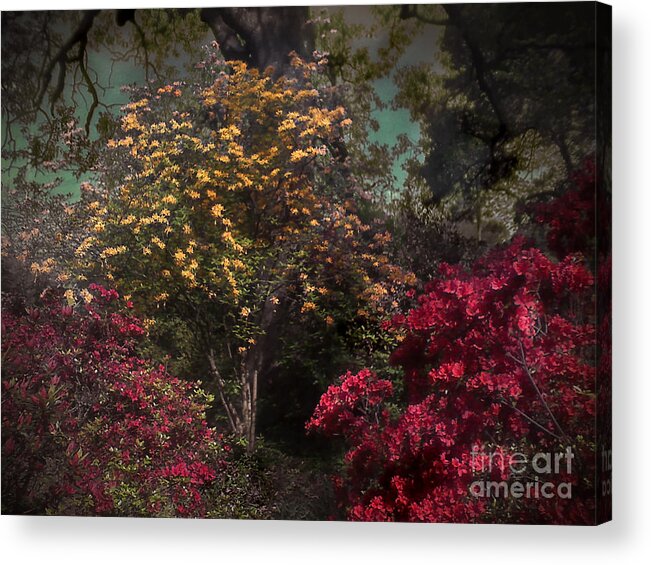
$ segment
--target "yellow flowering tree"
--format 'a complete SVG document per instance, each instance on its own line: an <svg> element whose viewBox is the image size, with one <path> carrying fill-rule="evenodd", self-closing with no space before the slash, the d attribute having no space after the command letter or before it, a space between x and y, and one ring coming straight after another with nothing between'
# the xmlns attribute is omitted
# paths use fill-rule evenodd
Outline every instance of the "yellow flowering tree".
<svg viewBox="0 0 651 565"><path fill-rule="evenodd" d="M343 109L332 103L332 95L314 85L321 65L294 59L291 75L273 79L272 70L262 73L239 62L224 63L215 55L198 65L200 78L193 84L178 83L134 92L133 101L125 107L119 135L109 141L104 175L98 200L89 202L91 235L80 244L76 254L83 271L100 270L154 326L166 315L185 320L233 432L246 439L249 450L255 443L259 381L279 358L278 341L285 328L309 316L321 319L325 327L336 322L338 316L370 317L391 307L391 297L402 284L411 282L383 253L389 236L376 226L372 227L360 219L342 154L336 149L349 122Z"/></svg>

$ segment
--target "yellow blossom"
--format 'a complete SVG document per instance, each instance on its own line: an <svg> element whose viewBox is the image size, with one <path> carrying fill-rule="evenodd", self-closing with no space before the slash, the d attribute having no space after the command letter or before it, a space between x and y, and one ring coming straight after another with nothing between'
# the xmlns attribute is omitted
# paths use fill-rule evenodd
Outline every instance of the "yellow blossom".
<svg viewBox="0 0 651 565"><path fill-rule="evenodd" d="M312 311L316 309L316 304L313 302L306 302L302 305L301 309L301 313Z"/></svg>
<svg viewBox="0 0 651 565"><path fill-rule="evenodd" d="M293 162L297 162L306 157L308 157L308 153L305 150L299 149L292 152L290 157L290 161Z"/></svg>
<svg viewBox="0 0 651 565"><path fill-rule="evenodd" d="M211 213L215 218L219 218L221 217L224 210L223 206L219 204L214 204L211 209Z"/></svg>
<svg viewBox="0 0 651 565"><path fill-rule="evenodd" d="M208 172L202 169L200 169L196 171L196 173L197 181L202 184L206 184L210 182L211 181L210 176Z"/></svg>
<svg viewBox="0 0 651 565"><path fill-rule="evenodd" d="M188 280L193 283L196 281L196 276L191 270L187 269L181 271L181 275Z"/></svg>
<svg viewBox="0 0 651 565"><path fill-rule="evenodd" d="M219 135L222 140L226 141L230 141L235 137L241 134L240 130L234 125L230 126L219 130Z"/></svg>
<svg viewBox="0 0 651 565"><path fill-rule="evenodd" d="M108 247L104 249L100 255L100 257L105 258L115 256L123 253L127 250L126 246L122 245L117 247Z"/></svg>
<svg viewBox="0 0 651 565"><path fill-rule="evenodd" d="M282 121L278 128L278 132L281 133L289 130L294 129L297 127L295 122L291 119L289 119L289 118Z"/></svg>

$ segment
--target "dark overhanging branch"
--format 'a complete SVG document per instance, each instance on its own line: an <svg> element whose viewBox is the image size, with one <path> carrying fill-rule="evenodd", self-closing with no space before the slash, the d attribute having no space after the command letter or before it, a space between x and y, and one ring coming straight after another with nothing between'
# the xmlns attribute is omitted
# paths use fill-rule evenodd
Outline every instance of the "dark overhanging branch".
<svg viewBox="0 0 651 565"><path fill-rule="evenodd" d="M458 29L461 36L469 51L472 61L476 80L479 87L489 103L498 121L498 131L502 136L506 136L508 129L506 115L498 99L495 95L488 76L487 64L484 58L480 47L475 43L465 27L460 13L461 7L457 5L444 5L444 9L448 15L450 23Z"/></svg>
<svg viewBox="0 0 651 565"><path fill-rule="evenodd" d="M555 137L554 140L559 150L560 155L563 160L566 167L566 172L569 173L574 170L574 165L570 151L565 138L560 134Z"/></svg>
<svg viewBox="0 0 651 565"><path fill-rule="evenodd" d="M218 8L202 8L199 13L201 21L208 26L219 45L222 52L227 59L240 60L246 61L249 57L249 53L244 44L242 38L238 36L237 32L227 25L222 16L222 9Z"/></svg>
<svg viewBox="0 0 651 565"><path fill-rule="evenodd" d="M136 9L131 9L129 10L118 10L116 13L116 24L121 27L128 23L130 23L135 29L139 39L143 54L145 70L145 79L149 81L149 70L152 69L158 78L160 78L158 71L154 65L150 62L149 53L149 48L146 36L143 29L136 20L135 15Z"/></svg>
<svg viewBox="0 0 651 565"><path fill-rule="evenodd" d="M424 23L441 26L452 25L458 30L469 51L472 61L477 84L491 106L499 123L498 128L502 136L506 135L508 128L505 114L490 84L486 62L478 45L472 40L465 27L460 13L461 7L456 5L442 5L448 18L440 18L428 17L419 10L419 5L401 5L400 19L408 19L412 18Z"/></svg>
<svg viewBox="0 0 651 565"><path fill-rule="evenodd" d="M70 37L64 43L50 61L45 68L40 89L36 97L35 108L41 107L51 81L55 69L58 65L59 71L57 84L51 98L51 108L53 108L56 101L62 93L65 83L66 65L70 62L78 60L79 55L71 58L69 53L76 45L81 44L85 47L87 43L88 34L91 29L95 19L102 10L88 10L83 13L83 16L78 26Z"/></svg>
<svg viewBox="0 0 651 565"><path fill-rule="evenodd" d="M464 7L457 5L445 5L441 6L448 18L440 18L430 17L422 13L417 5L405 5L401 7L400 18L405 19L413 18L423 23L434 25L443 25L452 26L456 29L467 49L470 59L474 78L482 98L487 102L495 119L495 129L491 128L486 133L473 127L467 114L462 115L463 129L471 136L482 141L488 146L489 156L487 161L480 168L475 176L475 180L480 183L480 190L492 190L503 179L509 176L517 164L517 157L504 154L504 144L518 134L512 130L505 110L492 84L490 67L480 47L470 34L464 22L462 11Z"/></svg>
<svg viewBox="0 0 651 565"><path fill-rule="evenodd" d="M47 39L48 47L40 67L37 91L28 114L38 111L49 98L49 113L55 114L55 105L64 93L69 64L74 63L79 65L78 69L93 99L90 112L86 119L87 131L97 106L101 105L97 89L92 83L92 78L83 51L87 49L89 34L97 17L103 10L87 10L82 12L80 21L67 39L57 48L51 45L46 20L44 20L42 33ZM288 38L281 36L276 28L270 32L266 29L260 10L251 8L203 8L199 10L199 18L210 29L222 52L227 59L241 60L260 67L264 61L260 51L270 33L282 43L286 43ZM151 64L146 34L136 19L136 9L120 9L115 11L115 21L119 28L131 23L137 35L143 52L146 77L150 69L159 77L157 69ZM179 9L177 14L184 18L190 9ZM260 38L256 37L258 33L262 34Z"/></svg>
<svg viewBox="0 0 651 565"><path fill-rule="evenodd" d="M79 66L87 88L92 98L92 102L86 116L85 129L87 135L89 135L91 122L94 114L99 104L99 98L95 84L88 71L86 61L86 40L84 39L79 45Z"/></svg>

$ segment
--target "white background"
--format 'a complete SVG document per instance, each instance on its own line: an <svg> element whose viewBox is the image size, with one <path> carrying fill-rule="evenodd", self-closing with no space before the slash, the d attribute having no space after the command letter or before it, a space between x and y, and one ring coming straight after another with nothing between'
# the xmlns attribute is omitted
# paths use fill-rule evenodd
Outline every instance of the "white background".
<svg viewBox="0 0 651 565"><path fill-rule="evenodd" d="M651 167L651 98L649 74L651 67L651 3L644 0L612 0L614 59L614 333L614 521L598 528L564 527L375 524L100 519L0 517L0 554L6 563L163 563L238 563L259 562L312 564L345 562L368 563L489 563L560 564L580 562L619 564L651 562L651 461L650 457L651 371L650 311L651 275L649 271L651 215L649 171ZM60 3L10 0L1 3L4 10L59 8L84 9L94 6L127 7L180 6L180 1L113 0ZM191 1L189 6L218 5L216 1ZM252 5L275 3L253 0Z"/></svg>

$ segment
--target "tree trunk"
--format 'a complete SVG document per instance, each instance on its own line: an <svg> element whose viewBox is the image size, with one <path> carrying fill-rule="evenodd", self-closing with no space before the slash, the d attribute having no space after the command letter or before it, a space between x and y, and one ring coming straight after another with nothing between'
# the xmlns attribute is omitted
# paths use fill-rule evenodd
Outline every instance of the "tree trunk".
<svg viewBox="0 0 651 565"><path fill-rule="evenodd" d="M251 364L248 360L255 360L255 356L247 355L247 361L243 362L241 368L238 372L237 379L239 386L239 395L235 398L231 398L226 389L226 384L218 369L214 352L211 350L208 356L220 402L225 410L231 432L236 436L246 440L247 448L247 453L252 453L255 448L258 380L259 371L256 367L258 362Z"/></svg>
<svg viewBox="0 0 651 565"><path fill-rule="evenodd" d="M214 8L203 8L200 12L201 19L208 25L220 46L221 51L227 59L235 59L244 61L250 66L263 70L269 66L274 66L276 76L284 73L289 63L289 53L293 51L304 58L311 55L315 45L314 28L309 21L309 7L289 7Z"/></svg>
<svg viewBox="0 0 651 565"><path fill-rule="evenodd" d="M239 386L239 394L233 399L228 393L226 384L218 367L216 356L213 349L209 350L208 357L219 399L225 411L232 433L246 441L247 453L253 453L256 444L258 395L259 380L272 360L274 347L272 329L278 317L277 306L268 298L263 306L260 318L260 333L256 341L244 355L236 375L236 380Z"/></svg>

